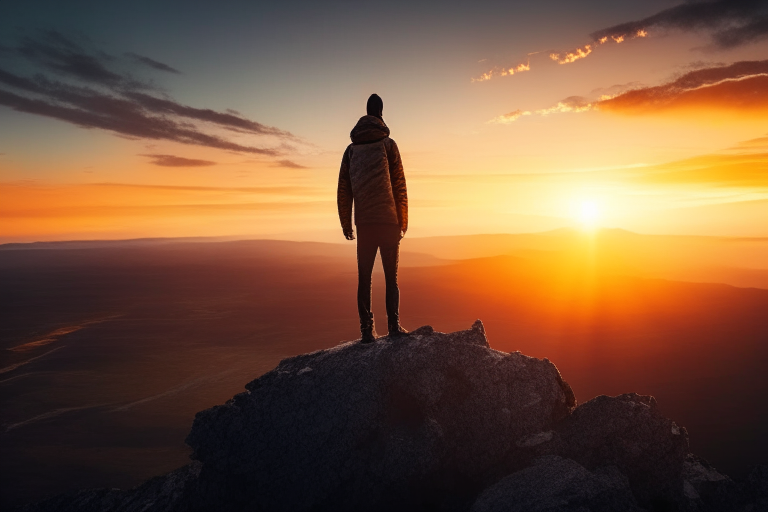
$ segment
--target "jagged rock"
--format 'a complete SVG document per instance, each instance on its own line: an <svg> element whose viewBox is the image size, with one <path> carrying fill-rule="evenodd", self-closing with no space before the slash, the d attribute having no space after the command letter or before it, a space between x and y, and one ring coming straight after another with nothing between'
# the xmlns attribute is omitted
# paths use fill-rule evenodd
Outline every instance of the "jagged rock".
<svg viewBox="0 0 768 512"><path fill-rule="evenodd" d="M508 455L518 461L531 461L545 455L557 455L573 460L591 471L603 466L615 466L628 478L633 492L640 506L651 509L661 509L688 506L690 499L685 496L682 470L689 450L688 437L686 430L660 414L654 397L631 393L615 397L599 396L577 407L572 414L560 422L552 429L518 440L515 450Z"/></svg>
<svg viewBox="0 0 768 512"><path fill-rule="evenodd" d="M509 354L490 349L479 320L468 330L444 335L425 327L401 339L384 338L369 346L352 342L329 349L284 360L274 370L245 386L248 391L236 396L226 404L198 413L187 442L194 450L193 457L203 463L196 503L254 510L406 510L430 507L467 509L476 495L504 467L506 456L518 440L550 428L569 413L575 404L574 395L553 364L517 353Z"/></svg>
<svg viewBox="0 0 768 512"><path fill-rule="evenodd" d="M613 465L628 477L633 492L640 505L650 509L672 507L684 501L682 471L689 446L687 431L671 420L661 415L653 397L629 393L615 397L599 396L579 406L559 428L559 442L558 453L577 462L591 470L600 466Z"/></svg>
<svg viewBox="0 0 768 512"><path fill-rule="evenodd" d="M612 466L599 468L593 473L572 460L553 455L548 455L535 460L532 466L507 476L492 486L484 490L472 507L470 512L614 512L618 511L627 512L640 511L631 491L627 478Z"/></svg>
<svg viewBox="0 0 768 512"><path fill-rule="evenodd" d="M714 512L726 510L735 510L737 506L738 489L735 483L727 476L720 473L706 461L692 454L688 454L685 460L682 473L683 483L683 492L688 501L686 508L690 510L701 511L710 511Z"/></svg>
<svg viewBox="0 0 768 512"><path fill-rule="evenodd" d="M758 512L768 510L768 465L758 465L751 471L745 484L742 493L744 505L742 509L746 512Z"/></svg>
<svg viewBox="0 0 768 512"><path fill-rule="evenodd" d="M19 512L40 512L45 511L68 512L162 512L176 508L181 501L185 491L189 492L189 486L195 484L200 471L201 463L193 462L168 474L150 479L139 486L127 491L116 489L90 489L64 494L18 509Z"/></svg>
<svg viewBox="0 0 768 512"><path fill-rule="evenodd" d="M354 342L284 360L275 369L245 386L247 390L224 404L198 413L187 441L194 451L192 464L128 491L112 489L90 490L62 495L20 509L27 512L78 511L144 512L354 510L530 511L677 510L683 512L733 511L748 512L768 511L768 471L764 465L755 469L747 482L737 485L702 460L689 454L687 431L659 413L654 397L631 394L614 397L599 396L577 407L572 390L549 361L491 350L479 320L468 330L444 335L425 326L402 338L382 338L370 346Z"/></svg>

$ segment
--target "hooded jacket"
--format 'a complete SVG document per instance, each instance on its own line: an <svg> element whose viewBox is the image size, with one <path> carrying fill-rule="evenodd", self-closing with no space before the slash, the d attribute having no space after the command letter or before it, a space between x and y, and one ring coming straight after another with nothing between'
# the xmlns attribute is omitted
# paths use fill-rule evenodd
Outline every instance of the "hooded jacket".
<svg viewBox="0 0 768 512"><path fill-rule="evenodd" d="M402 231L406 231L408 224L408 205L406 183L400 154L395 141L388 137L390 132L384 121L375 116L367 115L360 118L350 135L352 142L346 149L342 159L338 183L337 200L339 216L343 230L347 232L352 231L352 214L354 202L354 225L375 224L390 224L399 225Z"/></svg>

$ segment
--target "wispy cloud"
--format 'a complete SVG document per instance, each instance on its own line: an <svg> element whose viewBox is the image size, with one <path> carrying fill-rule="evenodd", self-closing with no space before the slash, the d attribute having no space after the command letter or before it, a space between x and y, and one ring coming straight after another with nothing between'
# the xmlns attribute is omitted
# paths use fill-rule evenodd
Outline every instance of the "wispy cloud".
<svg viewBox="0 0 768 512"><path fill-rule="evenodd" d="M537 110L535 114L544 115L548 115L554 113L577 112L583 112L591 109L593 105L587 98L580 96L571 96L560 101L554 106L544 109Z"/></svg>
<svg viewBox="0 0 768 512"><path fill-rule="evenodd" d="M634 177L634 182L672 185L679 184L696 184L719 188L728 187L750 188L762 190L765 194L768 190L768 177L765 172L768 167L768 152L745 154L720 154L704 155L679 161L648 167Z"/></svg>
<svg viewBox="0 0 768 512"><path fill-rule="evenodd" d="M604 94L592 99L582 96L571 96L560 101L554 106L534 111L533 114L542 115L570 112L575 113L596 110L632 115L650 114L668 111L693 110L701 113L713 110L727 110L758 114L768 112L768 60L763 61L744 61L725 66L718 66L691 71L668 83L652 87L633 87L615 94ZM489 122L502 122L497 120L504 117L508 123L520 118L522 110L517 110L509 114L495 118Z"/></svg>
<svg viewBox="0 0 768 512"><path fill-rule="evenodd" d="M711 43L708 49L712 50L732 48L768 38L768 0L688 0L681 4L641 19L623 23L595 31L591 34L589 43L567 51L551 50L546 52L552 61L562 64L569 64L588 57L600 47L607 44L618 44L634 39L649 37L652 33L662 30L696 31L708 33ZM482 81L497 77L514 75L517 68L513 67L496 67L471 80ZM527 61L524 71L530 70L530 61Z"/></svg>
<svg viewBox="0 0 768 512"><path fill-rule="evenodd" d="M223 112L184 105L169 97L149 82L137 78L123 68L138 64L145 68L175 73L179 70L147 57L130 53L123 59L90 48L55 31L48 31L35 38L23 38L15 48L6 49L5 53L14 58L20 70L32 68L32 72L23 73L0 69L0 104L18 111L57 119L85 128L106 130L122 136L141 139L170 141L243 153L277 156L290 150L289 142L300 142L298 138L286 131L250 120L232 110ZM232 136L267 137L274 141L270 147L236 141Z"/></svg>
<svg viewBox="0 0 768 512"><path fill-rule="evenodd" d="M132 52L128 52L124 55L130 58L137 62L145 65L151 68L156 70L163 71L175 74L181 74L180 71L168 65L145 56L141 55Z"/></svg>
<svg viewBox="0 0 768 512"><path fill-rule="evenodd" d="M275 161L275 165L279 167L295 169L307 169L308 167L286 159Z"/></svg>
<svg viewBox="0 0 768 512"><path fill-rule="evenodd" d="M235 194L238 193L251 193L271 195L327 195L327 190L322 188L303 186L267 186L245 187L224 187L202 186L178 185L137 184L125 183L94 183L86 185L79 185L80 188L98 187L105 188L112 188L116 190L127 189L138 189L166 191L207 192L218 192Z"/></svg>
<svg viewBox="0 0 768 512"><path fill-rule="evenodd" d="M498 124L508 124L513 122L523 116L531 115L531 111L524 111L519 109L496 117L490 120L489 123Z"/></svg>
<svg viewBox="0 0 768 512"><path fill-rule="evenodd" d="M749 152L758 151L762 150L763 151L768 152L768 136L766 136L744 141L739 143L735 146L728 148L730 151Z"/></svg>
<svg viewBox="0 0 768 512"><path fill-rule="evenodd" d="M145 156L150 158L152 164L165 167L203 167L216 165L216 162L198 159L191 159L172 155L162 154L144 154L140 156Z"/></svg>
<svg viewBox="0 0 768 512"><path fill-rule="evenodd" d="M605 38L628 38L640 32L658 28L667 28L685 31L702 30L710 33L714 45L721 48L729 48L752 42L768 36L768 0L708 0L702 1L690 0L642 19L623 23L599 30L591 34L593 41L599 41Z"/></svg>
<svg viewBox="0 0 768 512"><path fill-rule="evenodd" d="M652 113L661 111L696 108L700 110L723 109L764 112L768 109L768 60L763 61L744 61L725 66L701 69L687 73L672 82L654 87L646 87L628 91L611 98L599 101L593 106L601 110L632 114Z"/></svg>
<svg viewBox="0 0 768 512"><path fill-rule="evenodd" d="M495 67L477 77L472 78L472 82L480 82L489 80L495 77L511 76L512 75L530 70L530 56L540 52L536 52L529 54L527 61L510 66L504 67ZM484 62L487 59L483 59Z"/></svg>

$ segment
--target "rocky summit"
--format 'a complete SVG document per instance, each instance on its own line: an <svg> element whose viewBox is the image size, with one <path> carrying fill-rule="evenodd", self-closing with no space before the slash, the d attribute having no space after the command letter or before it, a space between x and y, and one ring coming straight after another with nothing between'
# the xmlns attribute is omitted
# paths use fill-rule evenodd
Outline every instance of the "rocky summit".
<svg viewBox="0 0 768 512"><path fill-rule="evenodd" d="M687 431L659 413L653 397L628 393L617 397L599 396L577 407L573 392L551 361L491 349L479 320L468 330L445 334L423 326L407 336L381 338L369 345L353 342L284 360L273 370L246 385L246 390L224 404L198 413L186 442L193 448L192 464L130 490L86 490L59 496L22 508L28 511L287 511L434 510L483 512L508 511L704 511L768 509L768 478L764 467L757 468L747 482L738 484L689 453Z"/></svg>

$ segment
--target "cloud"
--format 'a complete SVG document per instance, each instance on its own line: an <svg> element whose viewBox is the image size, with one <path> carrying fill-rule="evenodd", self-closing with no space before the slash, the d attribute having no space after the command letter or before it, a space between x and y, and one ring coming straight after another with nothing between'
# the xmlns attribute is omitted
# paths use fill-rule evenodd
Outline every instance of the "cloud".
<svg viewBox="0 0 768 512"><path fill-rule="evenodd" d="M757 138L741 142L734 146L728 149L732 151L746 152L757 151L762 150L768 152L768 136Z"/></svg>
<svg viewBox="0 0 768 512"><path fill-rule="evenodd" d="M119 68L139 62L145 68L176 71L169 66L136 54L129 54L130 60L121 59L96 50L90 50L57 32L43 32L39 39L24 38L17 47L7 51L17 60L19 69L33 69L25 75L0 68L0 104L18 111L57 119L85 128L106 130L130 138L171 141L244 153L278 156L291 149L287 142L302 142L289 132L253 121L231 110L223 112L184 105L170 98L148 82L140 80ZM274 141L270 147L240 142L232 137L270 137Z"/></svg>
<svg viewBox="0 0 768 512"><path fill-rule="evenodd" d="M529 54L529 59L527 62L507 67L496 67L488 71L477 77L472 78L472 82L480 82L490 80L491 78L498 77L509 76L526 71L530 71L530 56L538 52ZM482 62L488 59L483 59Z"/></svg>
<svg viewBox="0 0 768 512"><path fill-rule="evenodd" d="M243 193L250 194L278 195L315 196L320 196L327 195L328 191L324 188L292 185L288 186L223 187L209 186L177 185L138 184L134 183L106 183L90 183L86 185L80 185L79 188L83 190L93 187L97 187L103 189L113 189L122 193L132 189L145 190L201 193L212 192L231 194L235 195ZM4 184L0 182L0 189ZM68 187L72 186L64 186L62 189Z"/></svg>
<svg viewBox="0 0 768 512"><path fill-rule="evenodd" d="M640 32L658 28L669 28L687 31L699 30L710 31L713 42L718 48L729 48L749 43L768 36L768 0L716 0L714 1L688 1L645 18L616 25L594 32L590 35L596 43L606 38L616 39L633 37Z"/></svg>
<svg viewBox="0 0 768 512"><path fill-rule="evenodd" d="M611 98L596 102L593 106L599 110L631 114L653 113L666 110L695 109L726 109L757 113L761 112L765 113L768 108L768 60L763 61L744 61L725 66L701 69L689 72L669 83L654 87L646 87L628 91Z"/></svg>
<svg viewBox="0 0 768 512"><path fill-rule="evenodd" d="M202 109L186 106L167 99L161 98L140 92L126 92L125 96L152 112L170 114L215 124L230 130L262 135L272 135L288 139L297 140L294 136L288 132L250 120L230 111L226 112L219 112L209 109Z"/></svg>
<svg viewBox="0 0 768 512"><path fill-rule="evenodd" d="M488 123L499 124L510 124L518 119L523 116L531 115L531 111L523 111L519 109L499 116L495 118L488 121Z"/></svg>
<svg viewBox="0 0 768 512"><path fill-rule="evenodd" d="M146 154L142 155L152 159L151 163L158 166L169 167L204 167L216 165L216 162L197 159L191 159L172 155L160 154Z"/></svg>
<svg viewBox="0 0 768 512"><path fill-rule="evenodd" d="M707 33L711 40L711 45L705 49L713 50L733 48L768 38L768 0L687 0L681 4L664 10L642 19L623 23L599 30L590 34L591 42L569 51L548 51L550 59L560 64L569 64L585 58L605 44L619 44L629 40L649 37L651 31L658 31L664 29L673 29L687 32L698 31ZM471 80L474 82L490 80L491 78L514 75L518 68L513 67L496 67ZM530 61L523 65L522 70L530 70ZM540 52L528 53L529 56Z"/></svg>
<svg viewBox="0 0 768 512"><path fill-rule="evenodd" d="M674 162L648 167L634 178L635 182L672 185L679 184L695 184L716 187L729 187L752 188L768 191L768 177L765 172L768 167L768 152L748 154L719 154L705 155Z"/></svg>
<svg viewBox="0 0 768 512"><path fill-rule="evenodd" d="M67 75L88 82L93 82L103 84L118 84L125 81L126 77L107 69L104 62L110 59L107 55L94 55L86 53L77 43L55 31L45 31L39 41L28 37L21 40L21 44L17 47L16 51L30 62L62 75Z"/></svg>
<svg viewBox="0 0 768 512"><path fill-rule="evenodd" d="M280 160L274 163L279 167L298 169L305 169L309 168L305 166L294 162L293 161L284 159L285 160Z"/></svg>
<svg viewBox="0 0 768 512"><path fill-rule="evenodd" d="M150 67L156 70L163 71L175 74L181 74L180 71L168 65L145 56L141 55L132 52L128 52L124 54L131 58L135 61Z"/></svg>
<svg viewBox="0 0 768 512"><path fill-rule="evenodd" d="M591 109L593 105L587 98L580 96L570 96L570 97L563 99L554 106L546 109L541 109L536 111L536 114L543 115L548 115L553 113L574 112L583 112Z"/></svg>
<svg viewBox="0 0 768 512"><path fill-rule="evenodd" d="M554 106L534 111L538 115L569 112L574 113L596 110L631 115L651 114L686 111L701 114L715 110L739 112L744 115L768 115L768 60L762 61L743 61L724 66L717 66L691 71L666 84L652 87L638 87L625 90L625 86L617 86L607 89L597 89L593 92L603 93L609 90L624 90L614 95L604 94L592 99L581 96L571 96L560 101ZM525 113L519 110L495 118L489 122L506 124L515 120Z"/></svg>
<svg viewBox="0 0 768 512"><path fill-rule="evenodd" d="M727 29L717 32L712 36L716 45L722 48L730 48L743 45L747 43L768 37L768 17L764 16L754 20L750 23L737 27Z"/></svg>
<svg viewBox="0 0 768 512"><path fill-rule="evenodd" d="M3 207L0 213L4 219L42 219L46 218L59 219L74 217L84 217L99 218L143 216L157 218L166 218L170 216L209 215L249 212L287 213L291 214L310 213L320 211L324 211L336 201L291 201L224 203L199 203L177 204L143 205L86 205L62 207L54 207L44 206L21 209L12 209Z"/></svg>

